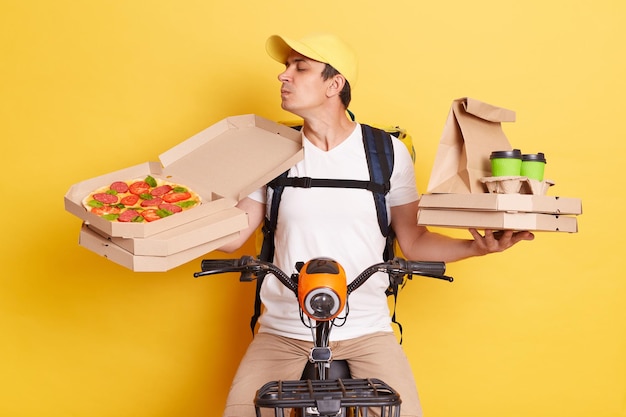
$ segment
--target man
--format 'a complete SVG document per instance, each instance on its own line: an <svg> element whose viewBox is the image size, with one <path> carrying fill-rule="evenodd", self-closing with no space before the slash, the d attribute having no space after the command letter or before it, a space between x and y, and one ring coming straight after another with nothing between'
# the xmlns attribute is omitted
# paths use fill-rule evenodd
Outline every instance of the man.
<svg viewBox="0 0 626 417"><path fill-rule="evenodd" d="M266 44L268 54L286 67L278 77L283 109L303 118L304 159L289 170L289 177L301 177L368 180L369 176L360 125L345 115L357 74L356 58L350 48L337 37L326 34L316 34L297 40L276 36L269 37ZM297 262L319 257L330 257L340 262L350 280L371 264L382 261L385 239L380 231L371 192L363 189L286 187L282 196L276 231L274 263L290 274ZM334 328L330 335L334 359L346 359L354 378L376 377L386 382L400 393L402 399L401 416L421 416L422 411L410 366L392 330L385 291L388 284L388 276L379 273L350 296L350 316L344 326ZM254 417L253 400L256 390L269 381L299 379L312 346L310 330L301 323L296 299L275 277L269 276L264 281L261 295L265 308L258 331L241 363L233 382L224 415L228 417ZM416 189L413 163L404 145L394 138L395 159L387 201L391 224L403 254L407 259L448 262L505 250L520 241L533 239L532 233L507 231L496 237L491 230L482 235L471 228L472 240L455 239L432 232L417 224L418 194ZM263 189L252 194L237 204L249 215L249 228L242 233L238 241L220 249L226 252L237 250L262 223L271 194Z"/></svg>

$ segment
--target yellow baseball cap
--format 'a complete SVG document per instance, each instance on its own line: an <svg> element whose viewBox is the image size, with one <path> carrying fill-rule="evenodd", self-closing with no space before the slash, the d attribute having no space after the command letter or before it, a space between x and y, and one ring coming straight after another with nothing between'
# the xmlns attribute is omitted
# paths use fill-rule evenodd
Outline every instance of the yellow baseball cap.
<svg viewBox="0 0 626 417"><path fill-rule="evenodd" d="M357 79L358 67L356 55L352 49L343 41L334 35L325 33L317 33L295 40L277 35L270 36L266 42L266 51L273 59L283 64L286 63L289 53L293 50L311 59L324 63L330 64L345 77L353 89Z"/></svg>

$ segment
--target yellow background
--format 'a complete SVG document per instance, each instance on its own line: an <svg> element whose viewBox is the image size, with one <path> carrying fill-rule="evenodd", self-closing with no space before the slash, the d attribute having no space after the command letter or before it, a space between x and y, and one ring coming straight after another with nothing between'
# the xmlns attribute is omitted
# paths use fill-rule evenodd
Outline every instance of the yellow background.
<svg viewBox="0 0 626 417"><path fill-rule="evenodd" d="M166 273L134 273L77 245L80 220L63 209L63 194L76 182L157 158L159 154L193 134L227 116L252 112L277 121L291 118L279 109L278 65L264 54L264 39L275 32L298 36L317 30L331 30L349 41L360 55L362 68L351 108L362 122L403 125L416 140L418 187L424 192L451 101L466 96L517 111L517 122L503 126L511 144L527 152L543 151L549 159L545 175L557 182L549 194L583 199L578 234L543 233L505 253L450 264L447 271L456 278L454 284L416 279L405 288L399 302L399 318L404 326L404 347L412 363L427 417L465 416L606 417L626 416L626 286L623 176L626 134L622 105L626 92L626 64L624 53L626 5L622 0L436 1L392 0L249 1L147 0L68 1L2 0L0 7L0 100L2 249L0 257L0 415L10 417L192 417L220 415L229 383L250 336L247 322L252 308L253 285L241 285L234 276L193 279L199 259Z"/></svg>

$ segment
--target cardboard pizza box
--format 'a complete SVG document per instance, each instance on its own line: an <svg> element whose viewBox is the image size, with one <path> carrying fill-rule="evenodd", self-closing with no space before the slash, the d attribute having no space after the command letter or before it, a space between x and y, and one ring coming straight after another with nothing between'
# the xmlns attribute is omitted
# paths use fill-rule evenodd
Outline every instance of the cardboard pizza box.
<svg viewBox="0 0 626 417"><path fill-rule="evenodd" d="M486 193L480 194L477 193L473 194L425 194L421 196L419 205L421 209L451 209L464 210L520 212L553 214L576 215L582 214L582 203L581 199L575 198L567 198L555 196L524 194L506 194Z"/></svg>
<svg viewBox="0 0 626 417"><path fill-rule="evenodd" d="M119 246L108 238L103 236L101 231L94 229L89 225L84 223L81 227L79 237L79 245L117 264L130 269L136 272L166 272L176 267L200 257L216 249L225 244L237 239L239 231L188 249L166 256L136 255Z"/></svg>
<svg viewBox="0 0 626 417"><path fill-rule="evenodd" d="M246 213L234 206L205 217L150 236L145 238L126 238L109 236L94 227L90 229L99 234L110 242L129 252L134 255L149 256L169 256L177 253L218 239L224 236L239 232L248 226L248 219Z"/></svg>
<svg viewBox="0 0 626 417"><path fill-rule="evenodd" d="M256 115L249 114L229 117L209 127L160 155L159 162L148 162L83 181L71 186L64 198L66 210L80 218L91 227L99 230L112 237L131 238L145 238L235 206L240 199L271 180L301 160L303 156L300 132ZM198 206L153 222L135 223L125 223L106 220L86 210L81 201L94 190L113 182L143 178L148 175L188 187L200 195L202 203Z"/></svg>
<svg viewBox="0 0 626 417"><path fill-rule="evenodd" d="M529 213L519 212L515 213L498 211L481 211L448 209L419 209L417 223L426 226L434 226L458 228L469 228L503 230L568 232L573 233L578 231L576 216L571 216L537 213Z"/></svg>

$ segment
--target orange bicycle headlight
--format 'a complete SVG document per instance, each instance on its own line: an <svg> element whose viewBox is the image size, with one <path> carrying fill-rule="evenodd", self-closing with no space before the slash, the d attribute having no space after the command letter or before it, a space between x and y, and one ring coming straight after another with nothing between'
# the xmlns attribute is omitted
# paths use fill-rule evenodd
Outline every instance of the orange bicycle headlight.
<svg viewBox="0 0 626 417"><path fill-rule="evenodd" d="M304 264L300 272L298 283L298 298L301 310L309 317L318 321L328 321L333 319L338 316L345 306L347 295L347 290L346 275L342 266L337 262L328 258L316 258Z"/></svg>

